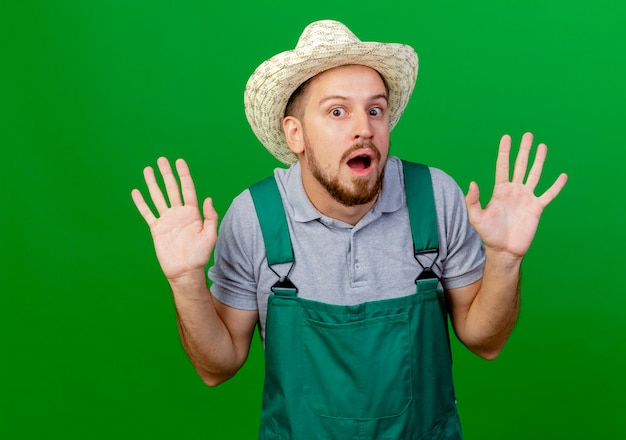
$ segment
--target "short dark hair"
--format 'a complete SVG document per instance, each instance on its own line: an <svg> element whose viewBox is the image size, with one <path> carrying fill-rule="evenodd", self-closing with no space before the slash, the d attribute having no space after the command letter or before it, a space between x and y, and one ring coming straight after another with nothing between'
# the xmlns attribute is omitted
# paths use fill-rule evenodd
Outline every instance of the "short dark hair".
<svg viewBox="0 0 626 440"><path fill-rule="evenodd" d="M314 78L310 78L302 83L291 95L287 103L285 110L284 117L290 116L294 116L298 119L302 119L303 114L304 110L304 96L305 96L311 81Z"/></svg>

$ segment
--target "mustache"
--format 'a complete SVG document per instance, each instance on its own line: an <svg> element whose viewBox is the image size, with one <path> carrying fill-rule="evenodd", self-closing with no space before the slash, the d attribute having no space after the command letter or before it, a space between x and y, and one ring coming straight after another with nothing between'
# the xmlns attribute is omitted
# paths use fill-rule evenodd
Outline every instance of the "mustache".
<svg viewBox="0 0 626 440"><path fill-rule="evenodd" d="M380 162L381 154L378 148L372 141L368 140L364 140L362 141L358 141L353 144L342 156L342 161L347 160L354 152L358 150L365 149L370 150L373 154L376 160L376 161Z"/></svg>

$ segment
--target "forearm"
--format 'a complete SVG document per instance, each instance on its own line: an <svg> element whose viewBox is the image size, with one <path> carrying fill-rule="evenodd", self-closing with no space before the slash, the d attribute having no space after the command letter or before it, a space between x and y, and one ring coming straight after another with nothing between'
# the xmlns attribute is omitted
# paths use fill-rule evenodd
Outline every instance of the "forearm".
<svg viewBox="0 0 626 440"><path fill-rule="evenodd" d="M483 279L479 290L470 306L464 323L463 336L463 341L468 348L478 355L487 359L494 359L502 349L513 329L519 313L520 295L520 275L521 259L513 257L487 249Z"/></svg>
<svg viewBox="0 0 626 440"><path fill-rule="evenodd" d="M198 373L207 385L213 386L223 382L233 376L242 365L247 355L247 349L238 350L226 326L217 312L212 295L207 285L203 270L176 280L169 280L175 303L178 328L182 345L187 354Z"/></svg>

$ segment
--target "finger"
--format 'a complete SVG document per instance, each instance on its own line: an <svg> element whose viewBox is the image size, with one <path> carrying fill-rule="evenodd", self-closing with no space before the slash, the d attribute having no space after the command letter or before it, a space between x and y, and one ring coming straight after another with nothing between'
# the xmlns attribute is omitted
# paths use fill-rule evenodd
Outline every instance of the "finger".
<svg viewBox="0 0 626 440"><path fill-rule="evenodd" d="M188 167L186 161L182 159L178 159L175 164L180 179L183 201L185 205L194 206L198 206L197 198L196 193L195 186Z"/></svg>
<svg viewBox="0 0 626 440"><path fill-rule="evenodd" d="M547 148L545 144L539 144L536 151L535 158L527 179L526 182L527 187L532 191L534 191L540 179L542 173L543 167L547 153Z"/></svg>
<svg viewBox="0 0 626 440"><path fill-rule="evenodd" d="M144 170L144 177L150 196L155 207L158 213L161 214L168 209L167 203L159 186L156 180L154 171L152 167L145 167Z"/></svg>
<svg viewBox="0 0 626 440"><path fill-rule="evenodd" d="M141 215L150 227L156 220L156 218L149 207L145 201L141 192L137 189L133 189L131 192L131 196L136 207Z"/></svg>
<svg viewBox="0 0 626 440"><path fill-rule="evenodd" d="M180 192L177 180L172 171L169 161L165 157L160 157L157 161L158 166L164 181L165 186L170 204L170 206L179 206L182 204L181 199Z"/></svg>
<svg viewBox="0 0 626 440"><path fill-rule="evenodd" d="M516 158L512 180L512 182L517 183L523 184L526 173L528 162L529 153L532 145L533 139L533 135L530 133L525 133L522 138L519 151Z"/></svg>
<svg viewBox="0 0 626 440"><path fill-rule="evenodd" d="M558 195L565 185L568 179L568 174L562 173L552 185L549 189L544 192L539 198L539 200L544 208Z"/></svg>
<svg viewBox="0 0 626 440"><path fill-rule="evenodd" d="M203 205L204 225L205 229L216 231L218 222L218 214L214 208L213 203L211 198L205 198Z"/></svg>
<svg viewBox="0 0 626 440"><path fill-rule="evenodd" d="M479 197L479 190L478 186L475 182L471 182L469 187L468 192L465 198L468 214L470 221L473 225L478 222L482 213L482 208L480 204Z"/></svg>
<svg viewBox="0 0 626 440"><path fill-rule="evenodd" d="M214 247L217 239L218 215L214 208L211 198L205 198L203 205L203 211L204 217L203 230L207 237L210 241L212 247Z"/></svg>
<svg viewBox="0 0 626 440"><path fill-rule="evenodd" d="M509 182L509 157L510 153L511 139L509 135L504 135L500 141L498 154L496 163L496 167L495 184L504 183Z"/></svg>

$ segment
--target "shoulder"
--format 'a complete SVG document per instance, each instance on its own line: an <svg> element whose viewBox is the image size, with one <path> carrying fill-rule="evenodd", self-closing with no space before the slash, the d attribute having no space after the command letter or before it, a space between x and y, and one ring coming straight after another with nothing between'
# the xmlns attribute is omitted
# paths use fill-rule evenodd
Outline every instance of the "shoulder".
<svg viewBox="0 0 626 440"><path fill-rule="evenodd" d="M255 200L252 195L250 188L260 183L274 178L280 191L280 198L284 199L284 188L291 175L291 169L276 168L271 175L239 193L232 201L222 220L220 227L220 236L224 235L229 241L233 240L248 248L256 248L262 239L260 225L258 218L257 210L259 207L255 205Z"/></svg>
<svg viewBox="0 0 626 440"><path fill-rule="evenodd" d="M448 174L444 171L438 168L430 166L426 164L421 164L428 168L432 183L433 190L437 199L441 199L445 197L451 197L456 198L463 193L456 181ZM408 161L404 161L396 157L389 157L386 173L390 172L402 176L401 178L403 181L403 162L410 162Z"/></svg>
<svg viewBox="0 0 626 440"><path fill-rule="evenodd" d="M429 167L430 172L433 183L433 188L442 191L451 191L456 192L460 191L459 185L457 183L451 176L444 171L438 168L433 167Z"/></svg>
<svg viewBox="0 0 626 440"><path fill-rule="evenodd" d="M255 223L250 220L256 220L256 215L251 215L256 213L254 201L250 189L255 186L270 179L275 179L279 188L285 187L285 181L288 180L290 173L290 169L276 168L271 175L257 182L244 190L233 199L230 206L227 211L224 218L225 222L227 219L231 221L236 220L241 224Z"/></svg>
<svg viewBox="0 0 626 440"><path fill-rule="evenodd" d="M260 226L255 211L254 205L249 190L247 189L234 198L220 223L219 232L215 252L215 257L231 259L235 257L238 259L254 260L258 243L261 238Z"/></svg>
<svg viewBox="0 0 626 440"><path fill-rule="evenodd" d="M465 222L467 215L466 210L465 197L461 189L453 177L441 169L433 167L429 167L431 178L435 203L440 220L447 225L446 230L454 224L459 227L461 222Z"/></svg>
<svg viewBox="0 0 626 440"><path fill-rule="evenodd" d="M445 172L440 169L432 167L429 167L432 181L433 189L436 205L442 210L447 212L451 210L455 211L460 208L462 211L465 207L464 194L455 179Z"/></svg>
<svg viewBox="0 0 626 440"><path fill-rule="evenodd" d="M251 216L250 214L254 212L254 205L251 194L249 189L246 189L234 198L225 215L222 223L235 221L239 223L245 223L249 222Z"/></svg>

